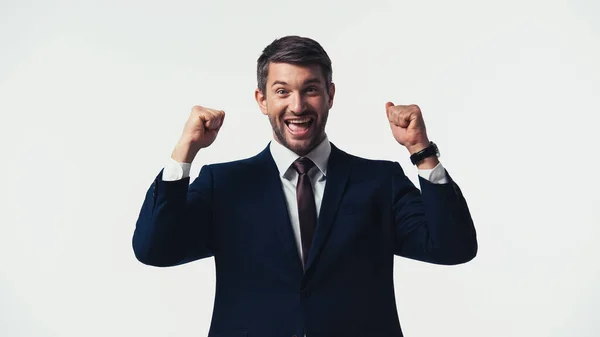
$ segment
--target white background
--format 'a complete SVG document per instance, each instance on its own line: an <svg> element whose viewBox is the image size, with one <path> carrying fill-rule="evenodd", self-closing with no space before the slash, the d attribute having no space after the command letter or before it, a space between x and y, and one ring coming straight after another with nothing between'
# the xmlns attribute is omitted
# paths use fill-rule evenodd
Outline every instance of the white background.
<svg viewBox="0 0 600 337"><path fill-rule="evenodd" d="M255 62L263 48L278 36L295 34L312 37L321 43L332 57L337 93L327 129L330 139L342 149L362 157L398 160L414 183L418 178L405 149L395 143L385 118L384 102L421 105L430 137L440 146L442 162L463 189L477 227L480 249L477 258L464 266L444 267L397 258L395 276L399 316L406 336L600 336L600 247L598 132L600 85L600 6L598 1L467 0L443 1L282 1L32 1L0 0L1 211L0 216L0 336L103 336L206 336L209 326L214 294L214 268L212 258L173 268L155 268L139 264L132 252L131 237L146 190L170 155L193 104L226 110L227 120L215 144L197 156L191 172L194 177L203 164L248 157L262 150L271 138L270 125L254 103Z"/></svg>

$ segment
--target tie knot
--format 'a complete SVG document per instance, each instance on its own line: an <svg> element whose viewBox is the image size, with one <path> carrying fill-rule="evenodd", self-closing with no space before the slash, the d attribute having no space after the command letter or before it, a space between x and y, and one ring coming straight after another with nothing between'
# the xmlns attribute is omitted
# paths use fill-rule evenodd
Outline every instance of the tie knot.
<svg viewBox="0 0 600 337"><path fill-rule="evenodd" d="M310 159L303 157L301 157L294 161L292 165L294 168L300 175L305 174L314 166L314 164Z"/></svg>

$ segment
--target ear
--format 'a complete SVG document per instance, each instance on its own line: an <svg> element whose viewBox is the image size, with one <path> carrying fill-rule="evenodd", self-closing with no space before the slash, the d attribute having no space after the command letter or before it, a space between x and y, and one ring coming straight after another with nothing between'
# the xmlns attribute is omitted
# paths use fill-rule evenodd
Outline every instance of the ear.
<svg viewBox="0 0 600 337"><path fill-rule="evenodd" d="M335 84L333 83L331 83L328 94L329 98L329 100L328 105L330 110L332 108L335 94Z"/></svg>
<svg viewBox="0 0 600 337"><path fill-rule="evenodd" d="M257 88L255 91L255 98L258 104L261 111L264 115L268 115L268 111L267 106L266 97L261 90Z"/></svg>

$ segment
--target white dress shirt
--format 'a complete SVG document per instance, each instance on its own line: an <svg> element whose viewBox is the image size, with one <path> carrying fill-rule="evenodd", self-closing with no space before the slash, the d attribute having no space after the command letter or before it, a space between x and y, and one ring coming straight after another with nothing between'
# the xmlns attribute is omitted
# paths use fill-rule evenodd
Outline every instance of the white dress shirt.
<svg viewBox="0 0 600 337"><path fill-rule="evenodd" d="M296 192L297 181L299 176L296 170L291 167L292 164L299 156L275 140L270 143L270 151L279 172L281 181L287 204L291 223L296 241L298 253L302 262L302 249ZM328 161L331 150L331 145L327 137L318 146L305 156L314 162L315 166L310 169L308 173L313 189L315 199L317 216L319 216L321 204L326 182ZM180 163L171 159L163 169L163 181L174 181L189 177L191 164L189 163ZM423 178L433 183L440 184L447 183L448 179L443 167L440 162L434 169L419 169L418 174Z"/></svg>

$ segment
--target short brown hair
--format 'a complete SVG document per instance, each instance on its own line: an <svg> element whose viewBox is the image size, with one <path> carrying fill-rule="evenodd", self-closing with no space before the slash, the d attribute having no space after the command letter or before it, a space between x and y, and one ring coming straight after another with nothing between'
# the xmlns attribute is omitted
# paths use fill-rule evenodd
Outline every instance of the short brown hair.
<svg viewBox="0 0 600 337"><path fill-rule="evenodd" d="M288 63L298 65L319 65L325 78L327 88L328 90L332 82L332 68L330 58L320 44L314 40L306 37L294 36L286 36L275 40L264 49L257 61L257 80L259 89L265 94L268 71L268 67L271 62L282 63Z"/></svg>

